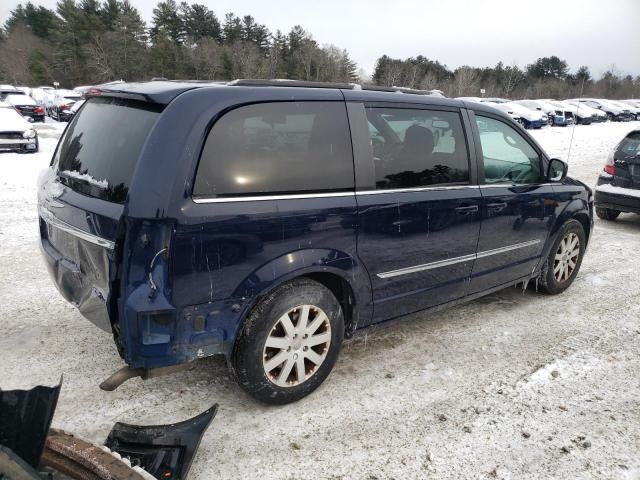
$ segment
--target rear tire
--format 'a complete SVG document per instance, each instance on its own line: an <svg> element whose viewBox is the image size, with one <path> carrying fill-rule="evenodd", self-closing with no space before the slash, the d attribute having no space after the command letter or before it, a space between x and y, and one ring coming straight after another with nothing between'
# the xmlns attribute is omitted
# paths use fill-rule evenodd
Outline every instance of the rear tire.
<svg viewBox="0 0 640 480"><path fill-rule="evenodd" d="M305 278L299 278L283 285L261 300L248 316L236 341L231 361L231 367L239 385L254 398L267 404L280 405L296 401L313 392L328 376L336 362L344 335L344 319L341 305L330 290L318 282Z"/></svg>
<svg viewBox="0 0 640 480"><path fill-rule="evenodd" d="M608 208L596 207L596 215L601 219L608 221L614 221L617 219L621 212L616 210L610 209Z"/></svg>
<svg viewBox="0 0 640 480"><path fill-rule="evenodd" d="M586 245L586 237L583 226L579 221L572 219L565 223L558 233L546 261L543 265L539 278L541 290L545 293L550 294L558 294L564 292L574 281L580 269Z"/></svg>

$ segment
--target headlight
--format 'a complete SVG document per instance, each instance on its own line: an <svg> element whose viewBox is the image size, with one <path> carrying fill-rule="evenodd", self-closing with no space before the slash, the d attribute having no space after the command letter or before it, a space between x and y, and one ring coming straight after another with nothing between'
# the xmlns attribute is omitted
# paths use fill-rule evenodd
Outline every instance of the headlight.
<svg viewBox="0 0 640 480"><path fill-rule="evenodd" d="M36 137L36 133L35 130L28 130L23 133L23 138L28 138L26 139L34 138Z"/></svg>

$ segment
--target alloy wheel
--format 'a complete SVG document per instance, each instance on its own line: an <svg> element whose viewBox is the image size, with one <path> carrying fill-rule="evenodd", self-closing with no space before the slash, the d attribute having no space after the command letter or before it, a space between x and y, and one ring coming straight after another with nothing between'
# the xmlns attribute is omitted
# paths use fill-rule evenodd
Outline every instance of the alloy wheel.
<svg viewBox="0 0 640 480"><path fill-rule="evenodd" d="M554 268L553 273L555 278L558 283L564 283L572 276L576 268L579 259L580 251L580 239L575 233L569 232L564 236L559 245L554 258Z"/></svg>
<svg viewBox="0 0 640 480"><path fill-rule="evenodd" d="M301 305L290 310L279 318L275 323L268 336L263 350L263 368L268 378L279 387L293 387L306 381L315 374L324 361L329 350L332 336L330 321L324 311L318 307L311 305Z"/></svg>

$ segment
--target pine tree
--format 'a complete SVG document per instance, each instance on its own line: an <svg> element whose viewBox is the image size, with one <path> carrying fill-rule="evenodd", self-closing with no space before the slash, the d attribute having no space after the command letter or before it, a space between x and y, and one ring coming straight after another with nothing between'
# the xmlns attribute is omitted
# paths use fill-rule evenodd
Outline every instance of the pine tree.
<svg viewBox="0 0 640 480"><path fill-rule="evenodd" d="M194 4L190 6L184 1L181 5L184 27L187 35L192 41L197 42L204 38L211 38L220 41L222 37L221 25L215 14L204 5L200 4Z"/></svg>

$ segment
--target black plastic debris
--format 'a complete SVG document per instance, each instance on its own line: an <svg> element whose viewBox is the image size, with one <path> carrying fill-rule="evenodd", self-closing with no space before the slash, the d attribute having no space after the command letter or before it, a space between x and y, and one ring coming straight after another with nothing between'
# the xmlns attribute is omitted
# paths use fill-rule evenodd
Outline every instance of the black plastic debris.
<svg viewBox="0 0 640 480"><path fill-rule="evenodd" d="M181 480L186 478L195 454L205 431L217 413L218 405L216 404L202 413L188 420L174 424L151 426L140 426L130 425L118 422L113 427L105 443L108 448L129 459L133 466L139 466L158 479L164 479Z"/></svg>
<svg viewBox="0 0 640 480"><path fill-rule="evenodd" d="M59 384L53 387L37 386L30 390L0 390L0 445L9 449L16 455L33 468L37 469L56 407L62 383L62 378Z"/></svg>

